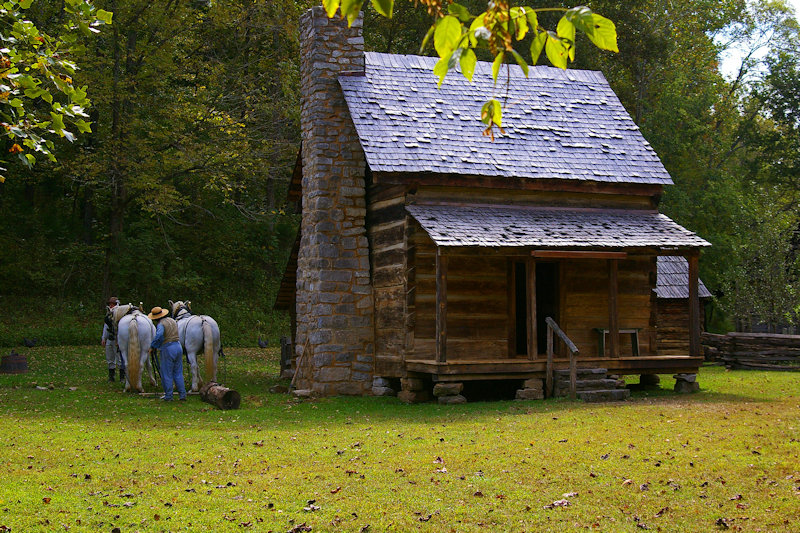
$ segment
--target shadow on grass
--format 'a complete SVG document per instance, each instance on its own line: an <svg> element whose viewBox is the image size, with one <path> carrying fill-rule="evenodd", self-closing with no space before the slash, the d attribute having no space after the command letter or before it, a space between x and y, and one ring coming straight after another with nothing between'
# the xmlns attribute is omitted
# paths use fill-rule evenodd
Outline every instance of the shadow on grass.
<svg viewBox="0 0 800 533"><path fill-rule="evenodd" d="M666 387L634 390L629 402L587 403L560 398L528 401L500 400L446 406L433 403L407 405L394 398L356 397L323 398L311 401L297 401L287 394L268 393L270 386L289 383L277 377L278 350L231 349L229 357L221 364L221 381L242 395L242 408L234 411L220 411L193 396L186 402L167 404L158 401L158 394L146 397L122 392L120 383L108 383L100 350L96 347L41 348L28 350L31 372L21 375L0 375L0 413L33 418L65 417L94 424L108 423L108 419L139 424L179 425L187 420L261 425L266 424L279 431L300 431L326 424L362 424L392 422L419 426L479 421L489 424L497 417L519 416L548 417L582 416L588 410L606 409L625 410L648 404L684 406L688 403L766 403L776 400L776 389L758 397L759 383L769 381L786 386L781 377L729 373L719 369L702 369L701 392L689 395L679 394ZM159 393L162 388L146 385L147 392ZM54 389L40 390L35 387L51 384Z"/></svg>

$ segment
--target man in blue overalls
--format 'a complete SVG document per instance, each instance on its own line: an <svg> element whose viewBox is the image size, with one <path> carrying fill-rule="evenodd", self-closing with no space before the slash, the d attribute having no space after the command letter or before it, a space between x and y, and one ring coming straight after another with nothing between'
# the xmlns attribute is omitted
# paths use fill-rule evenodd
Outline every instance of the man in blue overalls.
<svg viewBox="0 0 800 533"><path fill-rule="evenodd" d="M161 349L160 369L164 395L160 398L165 401L171 401L173 397L173 382L179 394L179 400L186 400L186 391L184 382L182 360L183 351L179 341L177 324L175 320L167 316L169 311L160 307L154 307L148 316L156 326L156 334L151 344L151 349Z"/></svg>

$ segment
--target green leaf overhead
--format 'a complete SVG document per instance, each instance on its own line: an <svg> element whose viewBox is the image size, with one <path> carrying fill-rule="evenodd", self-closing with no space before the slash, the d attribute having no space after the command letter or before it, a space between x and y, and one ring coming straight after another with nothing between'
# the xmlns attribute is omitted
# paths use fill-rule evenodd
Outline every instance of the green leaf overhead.
<svg viewBox="0 0 800 533"><path fill-rule="evenodd" d="M465 78L472 81L477 61L477 57L472 49L466 48L461 54L459 60L461 71Z"/></svg>
<svg viewBox="0 0 800 533"><path fill-rule="evenodd" d="M382 15L388 18L392 18L394 5L394 0L371 0L371 4L376 11Z"/></svg>
<svg viewBox="0 0 800 533"><path fill-rule="evenodd" d="M495 83L497 82L499 71L503 63L504 59L504 53L500 52L495 58L492 64L492 76Z"/></svg>
<svg viewBox="0 0 800 533"><path fill-rule="evenodd" d="M437 21L434 36L434 47L441 58L452 53L457 48L462 35L461 31L462 27L457 17L450 15L442 18Z"/></svg>
<svg viewBox="0 0 800 533"><path fill-rule="evenodd" d="M548 38L545 45L545 52L552 65L566 70L569 57L569 46L555 34L551 32L548 32Z"/></svg>
<svg viewBox="0 0 800 533"><path fill-rule="evenodd" d="M540 32L531 40L530 51L532 64L536 64L545 46L546 41L548 37L547 32Z"/></svg>
<svg viewBox="0 0 800 533"><path fill-rule="evenodd" d="M614 52L619 52L617 41L617 34L615 25L611 20L596 14L592 15L593 26L591 30L586 32L587 36L598 48Z"/></svg>

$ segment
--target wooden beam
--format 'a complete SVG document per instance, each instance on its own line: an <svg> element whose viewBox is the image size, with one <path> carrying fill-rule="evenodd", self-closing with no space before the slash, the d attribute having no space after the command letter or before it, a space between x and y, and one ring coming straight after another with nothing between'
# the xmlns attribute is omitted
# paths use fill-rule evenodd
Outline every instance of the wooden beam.
<svg viewBox="0 0 800 533"><path fill-rule="evenodd" d="M617 297L618 297L618 259L608 259L609 285L609 354L611 358L619 358L619 329Z"/></svg>
<svg viewBox="0 0 800 533"><path fill-rule="evenodd" d="M616 194L620 195L660 197L663 192L663 186L659 184L646 184L616 183L582 180L536 179L526 178L492 177L483 176L424 173L417 173L373 172L373 183L394 184L402 184L424 186L470 188L482 188L529 191L541 191Z"/></svg>
<svg viewBox="0 0 800 533"><path fill-rule="evenodd" d="M446 362L447 326L447 263L448 257L442 253L442 249L437 247L436 260L436 305L435 316L436 334L435 357L437 362Z"/></svg>
<svg viewBox="0 0 800 533"><path fill-rule="evenodd" d="M507 303L508 337L508 358L514 358L516 355L516 276L516 262L509 258L507 261Z"/></svg>
<svg viewBox="0 0 800 533"><path fill-rule="evenodd" d="M598 251L582 251L560 250L532 250L531 257L551 259L626 259L628 255L626 252Z"/></svg>
<svg viewBox="0 0 800 533"><path fill-rule="evenodd" d="M689 356L698 356L702 355L702 351L700 341L700 313L699 290L699 254L694 253L687 257L689 267L688 278L689 300Z"/></svg>
<svg viewBox="0 0 800 533"><path fill-rule="evenodd" d="M538 338L537 327L536 304L536 261L532 258L527 261L526 269L527 273L527 278L526 282L527 286L527 315L528 319L527 328L527 356L529 360L533 360L537 358L538 352Z"/></svg>

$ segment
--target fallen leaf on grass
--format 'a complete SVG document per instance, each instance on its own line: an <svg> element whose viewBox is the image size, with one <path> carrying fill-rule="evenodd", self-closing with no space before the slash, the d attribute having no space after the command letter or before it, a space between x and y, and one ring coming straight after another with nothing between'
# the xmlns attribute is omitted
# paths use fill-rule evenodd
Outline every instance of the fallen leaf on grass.
<svg viewBox="0 0 800 533"><path fill-rule="evenodd" d="M562 494L562 498L566 499L574 497L576 497L579 495L578 492L570 492Z"/></svg>
<svg viewBox="0 0 800 533"><path fill-rule="evenodd" d="M733 501L742 500L743 498L744 497L740 494L738 494L734 496L729 498L729 500Z"/></svg>
<svg viewBox="0 0 800 533"><path fill-rule="evenodd" d="M44 504L49 504L51 502L51 498L47 497L43 497L42 500Z"/></svg>
<svg viewBox="0 0 800 533"><path fill-rule="evenodd" d="M332 494L336 494L341 491L341 487L337 487L334 489L330 490L330 493Z"/></svg>
<svg viewBox="0 0 800 533"><path fill-rule="evenodd" d="M312 531L312 527L306 524L307 523L302 523L287 530L287 533L299 533L308 532Z"/></svg>
<svg viewBox="0 0 800 533"><path fill-rule="evenodd" d="M561 500L557 500L551 503L544 506L544 509L552 509L558 507L567 507L571 505L569 500L563 499Z"/></svg>
<svg viewBox="0 0 800 533"><path fill-rule="evenodd" d="M633 482L633 480L631 479L625 479L622 483L623 486L631 485Z"/></svg>
<svg viewBox="0 0 800 533"><path fill-rule="evenodd" d="M473 496L478 497L482 497L485 495L480 491L476 491L473 495Z"/></svg>
<svg viewBox="0 0 800 533"><path fill-rule="evenodd" d="M660 510L654 515L656 517L660 517L664 515L665 513L669 511L669 507L665 507Z"/></svg>
<svg viewBox="0 0 800 533"><path fill-rule="evenodd" d="M436 464L443 464L444 462L442 458L437 456L434 460L433 463Z"/></svg>
<svg viewBox="0 0 800 533"><path fill-rule="evenodd" d="M725 530L729 529L730 526L728 522L728 519L724 518L718 518L715 523L715 525L721 529Z"/></svg>

